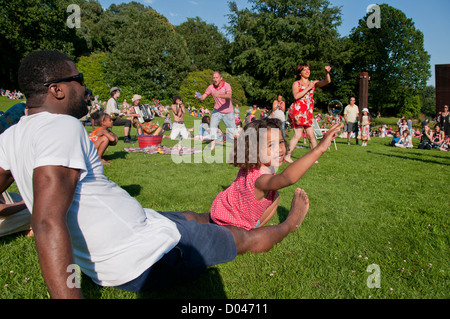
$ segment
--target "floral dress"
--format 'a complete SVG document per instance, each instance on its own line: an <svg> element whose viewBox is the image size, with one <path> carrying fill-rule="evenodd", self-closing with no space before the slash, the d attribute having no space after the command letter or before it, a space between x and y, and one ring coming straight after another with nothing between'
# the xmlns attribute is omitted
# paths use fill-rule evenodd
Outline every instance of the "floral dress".
<svg viewBox="0 0 450 319"><path fill-rule="evenodd" d="M289 113L289 117L291 121L293 128L300 127L305 127L305 128L313 126L313 120L314 102L313 95L314 97L315 87L306 94L301 98L297 100L291 105ZM307 88L299 82L299 93Z"/></svg>
<svg viewBox="0 0 450 319"><path fill-rule="evenodd" d="M362 138L360 139L365 140L370 140L370 130L369 117L367 116L363 116L362 119L362 128L361 132Z"/></svg>

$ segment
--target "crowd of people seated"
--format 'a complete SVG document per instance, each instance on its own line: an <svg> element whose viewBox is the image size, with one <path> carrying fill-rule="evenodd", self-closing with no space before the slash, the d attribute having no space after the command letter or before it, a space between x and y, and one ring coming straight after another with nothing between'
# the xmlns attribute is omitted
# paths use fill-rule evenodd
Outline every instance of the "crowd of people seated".
<svg viewBox="0 0 450 319"><path fill-rule="evenodd" d="M18 100L23 99L24 96L23 95L20 91L16 90L12 91L3 89L4 88L0 88L0 96L5 96L9 99Z"/></svg>

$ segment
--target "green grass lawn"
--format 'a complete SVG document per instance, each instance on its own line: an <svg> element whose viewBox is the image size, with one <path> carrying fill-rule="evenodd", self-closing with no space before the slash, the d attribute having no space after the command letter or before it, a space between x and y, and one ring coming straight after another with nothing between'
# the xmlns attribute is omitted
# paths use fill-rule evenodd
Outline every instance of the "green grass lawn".
<svg viewBox="0 0 450 319"><path fill-rule="evenodd" d="M296 185L280 190L281 201L277 213L270 223L276 224L284 220L289 210L292 195L296 187L304 188L310 198L310 209L301 227L266 254L238 256L234 261L209 268L199 279L161 292L138 295L109 288L98 288L86 277L82 276L82 288L85 298L190 298L235 298L290 299L303 298L332 299L349 298L354 299L449 298L449 193L450 153L434 150L419 150L415 139L416 148L407 150L388 147L389 138L373 138L366 147L347 145L345 140L337 139L337 151L332 146ZM214 197L233 181L238 170L227 163L187 163L194 158L186 155L182 164L175 164L170 155L135 153L124 152L124 147L139 147L123 143L123 127L114 127L114 131L120 138L119 145L109 148L105 157L113 163L105 168L106 176L124 188L144 206L159 210L192 210L198 212L208 212ZM9 236L0 239L0 298L49 298L39 267L33 239L20 236ZM373 264L379 265L381 288L368 288L367 281L371 274L366 269ZM298 148L293 155L294 160L307 153L308 148ZM192 127L194 118L186 116L187 127ZM174 142L163 138L163 145L172 146ZM18 191L13 184L9 191Z"/></svg>

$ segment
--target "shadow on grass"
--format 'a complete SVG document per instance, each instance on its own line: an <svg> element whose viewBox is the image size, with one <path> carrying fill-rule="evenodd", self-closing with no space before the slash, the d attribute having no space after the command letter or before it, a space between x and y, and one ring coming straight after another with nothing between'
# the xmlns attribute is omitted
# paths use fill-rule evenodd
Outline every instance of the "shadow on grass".
<svg viewBox="0 0 450 319"><path fill-rule="evenodd" d="M125 159L128 153L129 152L122 151L118 151L110 154L105 154L104 157L107 160L124 159Z"/></svg>
<svg viewBox="0 0 450 319"><path fill-rule="evenodd" d="M180 284L175 285L167 289L139 294L131 294L136 296L136 299L217 299L226 299L227 297L223 287L223 281L217 268L210 267L197 279ZM121 294L130 294L114 288L104 288L97 285L89 279L90 278L83 274L81 287L85 298L92 299L100 299L104 294L102 290L107 289L119 298Z"/></svg>
<svg viewBox="0 0 450 319"><path fill-rule="evenodd" d="M411 157L411 155L417 155L422 156L425 154L415 152L411 153L408 153L404 155L390 154L376 152L369 150L368 149L367 153L376 154L374 155L379 155L392 158L392 157L409 160L422 162L427 163L443 165L448 165L450 164L439 162L441 161L435 160L426 159L415 157ZM443 157L438 156L442 159ZM445 158L443 159L447 159L449 158Z"/></svg>
<svg viewBox="0 0 450 319"><path fill-rule="evenodd" d="M140 195L141 189L142 191L142 186L140 185L133 184L131 185L121 185L120 187L129 193L130 196L135 197L139 195Z"/></svg>
<svg viewBox="0 0 450 319"><path fill-rule="evenodd" d="M289 209L286 208L282 206L278 206L277 213L279 219L279 223L280 223L284 222L289 214Z"/></svg>

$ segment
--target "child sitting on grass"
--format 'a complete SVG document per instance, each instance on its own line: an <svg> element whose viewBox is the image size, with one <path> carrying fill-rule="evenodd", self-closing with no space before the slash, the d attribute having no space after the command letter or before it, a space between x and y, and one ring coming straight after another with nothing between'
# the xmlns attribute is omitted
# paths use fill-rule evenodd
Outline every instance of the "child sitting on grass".
<svg viewBox="0 0 450 319"><path fill-rule="evenodd" d="M269 119L255 120L247 125L235 143L233 165L240 168L236 179L229 187L217 195L211 207L210 216L212 221L220 225L231 225L250 230L264 225L272 218L276 211L279 203L278 190L287 187L296 183L328 148L332 141L343 126L338 124L333 125L323 138L318 146L308 153L288 166L282 173L276 175L275 171L283 164L283 160L286 153L286 143L282 136L280 120L267 118Z"/></svg>
<svg viewBox="0 0 450 319"><path fill-rule="evenodd" d="M140 122L136 117L133 121L133 125L137 130L138 135L152 135L156 136L163 135L164 131L157 123L155 124L153 120L147 121L143 122L145 123L140 123Z"/></svg>
<svg viewBox="0 0 450 319"><path fill-rule="evenodd" d="M98 154L101 161L104 165L109 165L111 161L104 160L103 156L106 150L109 145L113 146L117 144L119 138L110 130L113 126L113 122L111 116L106 113L101 113L103 114L98 114L94 120L98 120L100 126L89 134L89 139L93 142Z"/></svg>

